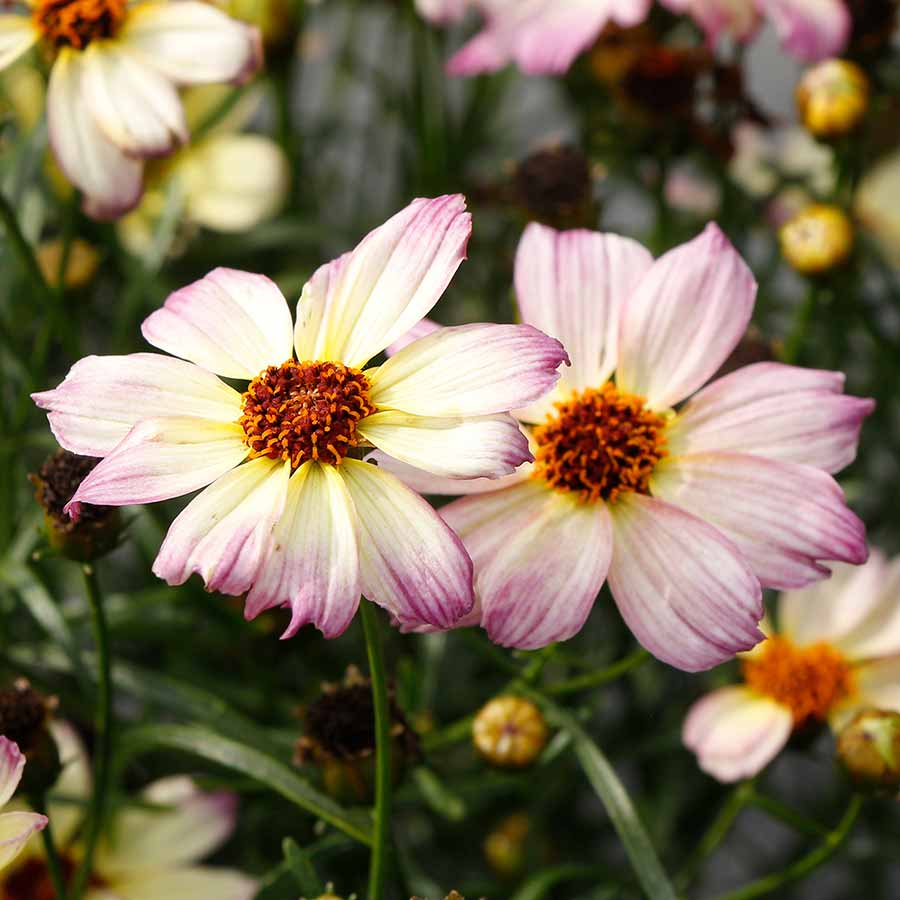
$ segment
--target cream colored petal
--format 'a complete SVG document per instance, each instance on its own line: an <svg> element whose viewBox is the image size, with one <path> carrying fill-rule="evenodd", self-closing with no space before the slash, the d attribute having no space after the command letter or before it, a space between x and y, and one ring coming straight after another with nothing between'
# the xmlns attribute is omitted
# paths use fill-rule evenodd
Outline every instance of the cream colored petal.
<svg viewBox="0 0 900 900"><path fill-rule="evenodd" d="M40 36L29 17L12 14L0 15L0 70L4 69L17 59L33 46Z"/></svg>

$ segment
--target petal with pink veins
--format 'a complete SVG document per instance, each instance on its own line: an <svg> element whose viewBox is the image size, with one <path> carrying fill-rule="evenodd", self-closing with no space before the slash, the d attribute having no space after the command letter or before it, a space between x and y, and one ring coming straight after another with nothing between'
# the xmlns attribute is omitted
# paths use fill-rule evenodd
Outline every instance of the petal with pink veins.
<svg viewBox="0 0 900 900"><path fill-rule="evenodd" d="M756 4L774 25L783 46L793 56L806 62L815 62L841 53L849 39L851 28L851 17L846 5L842 0L755 0Z"/></svg>
<svg viewBox="0 0 900 900"><path fill-rule="evenodd" d="M58 442L68 451L88 456L103 457L110 453L139 421L146 418L167 417L175 414L222 423L235 423L241 414L241 395L210 372L191 363L158 354L138 353L125 356L88 356L75 363L61 384L53 390L32 394L32 398L40 409L47 409L50 427Z"/></svg>
<svg viewBox="0 0 900 900"><path fill-rule="evenodd" d="M236 596L250 590L269 551L275 526L283 512L286 501L290 464L262 457L249 461L224 475L195 497L172 523L153 566L153 573L171 585L183 584L194 572L202 576L208 590Z"/></svg>
<svg viewBox="0 0 900 900"><path fill-rule="evenodd" d="M346 485L335 467L310 461L300 466L290 479L284 512L276 525L269 551L246 601L245 615L249 620L266 609L285 606L292 610L290 624L282 637L291 637L304 625L312 623L328 638L338 637L348 627L358 607L360 595L359 555L355 527L355 510Z"/></svg>
<svg viewBox="0 0 900 900"><path fill-rule="evenodd" d="M142 333L148 343L225 377L252 379L268 366L278 366L293 356L293 329L289 308L278 287L266 276L218 267L201 279L171 294L160 309L151 314L142 324Z"/></svg>
<svg viewBox="0 0 900 900"><path fill-rule="evenodd" d="M651 409L666 409L697 390L718 370L745 332L754 306L757 286L750 269L717 226L711 222L699 237L664 254L643 277L623 311L620 330L616 383L625 391L644 397Z"/></svg>
<svg viewBox="0 0 900 900"><path fill-rule="evenodd" d="M410 630L426 625L444 629L454 626L473 607L472 563L459 539L428 503L391 475L370 464L347 457L339 468L356 508L362 592L367 598L388 610L403 629Z"/></svg>
<svg viewBox="0 0 900 900"><path fill-rule="evenodd" d="M700 768L721 782L732 782L755 776L773 759L785 745L793 729L793 720L790 710L773 700L756 694L745 687L734 686L719 689L705 696L692 706L683 724L682 739L686 747L697 755Z"/></svg>
<svg viewBox="0 0 900 900"><path fill-rule="evenodd" d="M476 575L475 587L482 610L482 624L492 641L501 645L530 650L573 637L582 627L606 578L612 551L612 531L608 511L604 504L582 504L575 496L553 491L534 479L488 495L469 496L441 508L441 515L461 537L474 562Z"/></svg>
<svg viewBox="0 0 900 900"><path fill-rule="evenodd" d="M614 528L614 550L609 572L609 585L624 620L641 643L659 659L685 671L697 671L713 667L754 646L764 637L758 626L764 612L760 584L737 547L712 525L662 500L635 493L620 496L610 510Z"/></svg>
<svg viewBox="0 0 900 900"><path fill-rule="evenodd" d="M651 490L655 495L710 523L735 543L764 587L797 588L831 575L822 563L831 560L860 564L868 555L863 522L846 506L842 490L830 475L812 467L777 461L740 453L705 453L664 459L652 475Z"/></svg>
<svg viewBox="0 0 900 900"><path fill-rule="evenodd" d="M842 395L844 376L837 372L804 369L777 363L755 363L716 380L693 397L685 406L667 430L668 449L674 455L726 451L748 453L772 459L814 466L832 473L840 470L855 458L862 421L874 408L873 400Z"/></svg>
<svg viewBox="0 0 900 900"><path fill-rule="evenodd" d="M0 870L10 864L19 854L34 834L44 829L48 823L48 819L43 815L31 812L19 811L0 813Z"/></svg>
<svg viewBox="0 0 900 900"><path fill-rule="evenodd" d="M26 761L17 744L4 736L0 736L0 808L4 807L9 801L18 787Z"/></svg>

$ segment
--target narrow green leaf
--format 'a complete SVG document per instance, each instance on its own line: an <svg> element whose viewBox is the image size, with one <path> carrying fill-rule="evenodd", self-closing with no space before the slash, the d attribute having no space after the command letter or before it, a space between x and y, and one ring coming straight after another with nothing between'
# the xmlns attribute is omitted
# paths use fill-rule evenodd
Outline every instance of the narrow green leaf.
<svg viewBox="0 0 900 900"><path fill-rule="evenodd" d="M413 772L413 778L421 796L432 810L449 821L456 822L463 820L466 814L466 804L457 794L453 793L433 771L425 766L417 766Z"/></svg>
<svg viewBox="0 0 900 900"><path fill-rule="evenodd" d="M278 760L252 747L197 726L168 724L162 725L141 726L126 733L120 741L121 763L131 757L153 749L172 749L184 751L239 772L267 786L301 808L332 825L363 844L371 845L371 831L365 816L351 813L317 790Z"/></svg>
<svg viewBox="0 0 900 900"><path fill-rule="evenodd" d="M291 837L283 839L282 848L286 863L294 878L301 893L313 897L319 896L324 893L324 887L319 879L312 861L310 857Z"/></svg>

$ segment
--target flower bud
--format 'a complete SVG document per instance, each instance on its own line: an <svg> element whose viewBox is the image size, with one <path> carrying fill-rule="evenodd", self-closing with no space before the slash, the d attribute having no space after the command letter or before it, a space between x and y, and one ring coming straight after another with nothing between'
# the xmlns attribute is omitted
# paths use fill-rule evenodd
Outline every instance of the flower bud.
<svg viewBox="0 0 900 900"><path fill-rule="evenodd" d="M846 214L836 206L814 203L792 217L780 228L779 236L783 256L794 269L805 275L815 275L827 272L845 263L851 254L854 238L852 223Z"/></svg>
<svg viewBox="0 0 900 900"><path fill-rule="evenodd" d="M87 286L93 278L99 265L99 255L96 249L84 240L77 238L71 242L62 282L67 289L78 289ZM36 254L38 264L46 281L51 284L56 284L59 280L60 268L64 251L64 242L58 238L41 243Z"/></svg>
<svg viewBox="0 0 900 900"><path fill-rule="evenodd" d="M517 200L531 219L560 229L593 225L595 220L592 192L592 182L589 161L580 149L567 145L544 147L518 164L514 177L514 188Z"/></svg>
<svg viewBox="0 0 900 900"><path fill-rule="evenodd" d="M117 545L121 530L121 517L116 507L82 504L77 519L72 519L63 510L81 483L101 460L90 457L80 456L61 449L46 460L39 473L28 476L36 488L35 497L45 511L45 525L49 543L63 555L80 562L92 561L107 553Z"/></svg>
<svg viewBox="0 0 900 900"><path fill-rule="evenodd" d="M531 701L517 696L505 695L491 700L478 712L473 723L473 741L477 750L486 761L493 765L506 768L522 768L531 765L545 747L548 737L548 729L541 710Z"/></svg>
<svg viewBox="0 0 900 900"><path fill-rule="evenodd" d="M875 709L866 709L861 711L839 732L837 740L837 754L840 761L854 782L861 786L894 790L900 789L900 713Z"/></svg>
<svg viewBox="0 0 900 900"><path fill-rule="evenodd" d="M855 64L846 60L830 59L816 65L805 72L796 89L795 96L799 117L807 129L816 137L831 138L846 135L858 125L868 108L869 86L865 73Z"/></svg>
<svg viewBox="0 0 900 900"><path fill-rule="evenodd" d="M57 780L61 771L61 764L56 743L48 727L49 715L56 706L56 698L48 698L33 689L27 679L21 678L15 681L10 689L0 690L0 734L17 744L26 760L20 789L27 796L43 795Z"/></svg>
<svg viewBox="0 0 900 900"><path fill-rule="evenodd" d="M485 838L483 849L485 858L489 866L499 877L510 880L518 878L523 872L530 849L528 845L531 826L528 816L523 813L515 813L507 818Z"/></svg>

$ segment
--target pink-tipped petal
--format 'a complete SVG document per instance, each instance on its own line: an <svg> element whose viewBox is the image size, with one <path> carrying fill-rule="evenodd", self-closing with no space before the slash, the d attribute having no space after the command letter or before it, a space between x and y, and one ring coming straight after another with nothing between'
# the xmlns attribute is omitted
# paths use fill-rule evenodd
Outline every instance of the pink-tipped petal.
<svg viewBox="0 0 900 900"><path fill-rule="evenodd" d="M8 803L18 787L26 761L17 744L5 737L0 736L0 810Z"/></svg>
<svg viewBox="0 0 900 900"><path fill-rule="evenodd" d="M116 37L126 48L173 82L184 85L223 82L242 83L254 74L262 62L260 36L257 29L231 18L214 6L195 0L181 0L175 3L151 3L134 6Z"/></svg>
<svg viewBox="0 0 900 900"><path fill-rule="evenodd" d="M471 610L474 602L472 586L472 563L460 540L427 503L393 476L370 464L347 458L339 469L351 494L357 514L362 592L370 600L387 609L402 627L409 630L425 625L443 629L451 627Z"/></svg>
<svg viewBox="0 0 900 900"><path fill-rule="evenodd" d="M611 509L614 528L614 549L608 582L623 618L640 642L659 659L685 671L705 670L730 659L738 652L750 649L764 637L758 626L764 612L760 584L736 546L713 526L662 500L634 493L619 498Z"/></svg>
<svg viewBox="0 0 900 900"><path fill-rule="evenodd" d="M10 864L19 854L34 834L42 830L48 823L48 819L43 815L31 812L18 811L0 814L0 871Z"/></svg>
<svg viewBox="0 0 900 900"><path fill-rule="evenodd" d="M830 560L859 564L868 556L863 523L846 505L842 490L830 475L812 467L777 461L740 453L707 453L671 458L658 467L651 482L653 494L709 522L734 542L764 587L784 589L801 587L831 574L822 563Z"/></svg>
<svg viewBox="0 0 900 900"><path fill-rule="evenodd" d="M386 409L366 418L358 426L358 433L377 448L408 464L446 478L469 479L483 477L492 479L510 475L523 463L533 461L527 438L521 431L516 421L507 414L470 417L431 417L414 415Z"/></svg>
<svg viewBox="0 0 900 900"><path fill-rule="evenodd" d="M757 4L774 25L784 48L794 57L807 62L814 62L840 54L846 45L851 29L851 17L846 5L842 0L756 0Z"/></svg>
<svg viewBox="0 0 900 900"><path fill-rule="evenodd" d="M584 230L559 231L533 222L525 229L517 250L515 265L515 287L522 320L561 341L571 360L571 368L565 370L562 379L565 386L579 390L604 383L615 370L621 312L640 280L653 264L653 256L638 243L628 238Z"/></svg>
<svg viewBox="0 0 900 900"><path fill-rule="evenodd" d="M235 423L226 424L184 417L141 420L129 433L84 479L65 508L77 512L80 503L117 506L155 502L181 496L206 486L239 464L247 455L243 429Z"/></svg>
<svg viewBox="0 0 900 900"><path fill-rule="evenodd" d="M153 566L153 573L171 585L183 584L194 572L202 577L208 590L235 596L248 592L256 579L260 566L268 554L275 526L285 507L290 465L265 458L258 458L236 468L220 478L193 499L171 525Z"/></svg>
<svg viewBox="0 0 900 900"><path fill-rule="evenodd" d="M471 217L465 210L465 200L460 194L432 199L418 199L373 231L346 257L335 262L334 269L316 272L320 282L301 299L304 345L308 343L305 331L316 331L316 358L339 360L349 366L359 367L407 332L428 313L443 293L464 257L471 230Z"/></svg>
<svg viewBox="0 0 900 900"><path fill-rule="evenodd" d="M151 314L142 324L142 335L152 345L226 377L252 379L268 366L281 364L292 357L293 329L289 308L277 286L266 276L218 267L201 279L171 294L162 308Z"/></svg>
<svg viewBox="0 0 900 900"><path fill-rule="evenodd" d="M83 206L86 213L96 219L109 220L117 218L136 206L141 198L143 169L142 163L126 156L101 130L89 106L86 85L86 65L82 54L67 47L61 50L52 68L48 86L47 109L49 140L56 160L66 177L84 193Z"/></svg>
<svg viewBox="0 0 900 900"><path fill-rule="evenodd" d="M247 598L244 615L250 620L266 609L285 606L291 610L291 621L283 637L291 637L304 625L311 623L328 638L338 637L348 627L358 607L360 594L359 557L355 528L355 512L348 490L335 467L310 461L303 464L291 477L284 512L276 526L268 555Z"/></svg>
<svg viewBox="0 0 900 900"><path fill-rule="evenodd" d="M377 368L367 372L371 387L370 396L378 408L389 408L419 415L442 416L477 416L506 412L537 400L555 385L559 378L558 367L569 359L560 342L529 325L476 324L442 329L409 345Z"/></svg>
<svg viewBox="0 0 900 900"><path fill-rule="evenodd" d="M616 381L621 389L645 397L650 408L663 409L670 407L702 386L727 358L747 328L755 301L756 283L750 270L718 227L711 222L699 237L663 255L642 279L622 314Z"/></svg>
<svg viewBox="0 0 900 900"><path fill-rule="evenodd" d="M115 882L115 900L195 900L253 900L262 886L258 881L238 871L221 867L192 866L183 868L136 873ZM89 900L106 900L110 895L102 893L88 895Z"/></svg>
<svg viewBox="0 0 900 900"><path fill-rule="evenodd" d="M748 453L778 460L814 466L832 473L841 470L855 458L862 422L874 407L874 401L842 395L844 376L836 372L803 369L776 363L757 363L738 370L712 383L689 401L667 431L668 447L673 455L723 451Z"/></svg>
<svg viewBox="0 0 900 900"><path fill-rule="evenodd" d="M686 747L697 755L700 768L718 780L724 782L732 782L755 776L774 758L787 742L793 727L793 720L789 709L768 698L757 695L746 688L736 686L719 689L702 698L691 707L683 726L682 739Z"/></svg>
<svg viewBox="0 0 900 900"><path fill-rule="evenodd" d="M140 420L178 414L223 423L235 423L241 414L241 395L211 373L191 363L158 354L140 353L124 356L86 357L77 362L56 389L31 395L38 407L49 411L48 420L56 440L68 451L88 456L103 457L110 453Z"/></svg>
<svg viewBox="0 0 900 900"><path fill-rule="evenodd" d="M401 350L418 340L440 330L443 326L432 320L426 317L422 319L417 323L407 332L386 348L385 352L388 357L393 356Z"/></svg>
<svg viewBox="0 0 900 900"><path fill-rule="evenodd" d="M474 562L476 575L476 591L482 610L482 624L492 641L501 645L532 650L573 636L582 628L606 576L612 552L612 530L607 508L602 504L582 504L572 496L553 491L538 481L530 480L494 493L463 498L440 509L443 517L461 537Z"/></svg>
<svg viewBox="0 0 900 900"><path fill-rule="evenodd" d="M33 23L30 16L15 14L2 14L0 18L0 70L5 69L31 48L40 39L40 33Z"/></svg>

